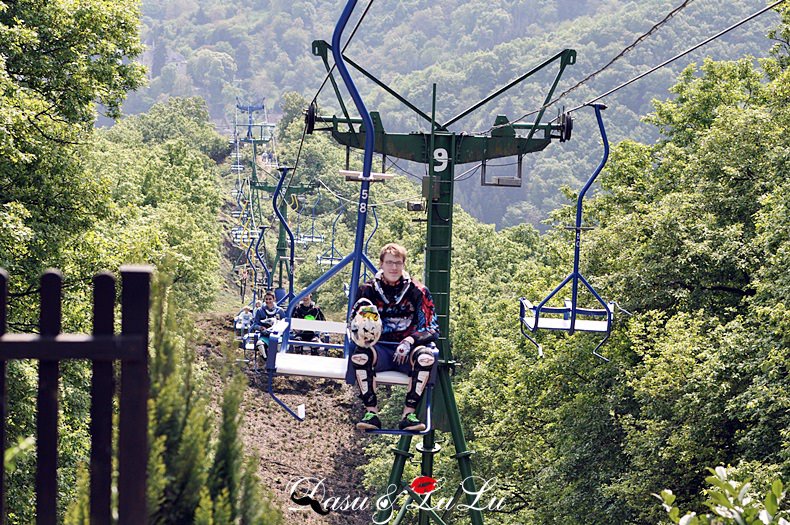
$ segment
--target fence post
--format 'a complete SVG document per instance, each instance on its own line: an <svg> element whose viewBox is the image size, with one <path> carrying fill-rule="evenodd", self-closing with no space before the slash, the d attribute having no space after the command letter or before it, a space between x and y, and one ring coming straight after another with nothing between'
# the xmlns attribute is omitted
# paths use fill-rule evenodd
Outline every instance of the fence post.
<svg viewBox="0 0 790 525"><path fill-rule="evenodd" d="M92 366L90 433L91 437L90 470L90 525L109 525L111 521L112 448L112 427L114 383L113 363L109 361L94 360ZM114 313L116 289L115 277L110 272L103 272L96 275L93 280L93 335L114 335Z"/></svg>
<svg viewBox="0 0 790 525"><path fill-rule="evenodd" d="M5 430L8 404L7 399L6 376L6 360L0 360L0 451L5 452L6 448L6 434ZM0 337L6 333L7 318L8 273L5 270L0 268ZM6 491L5 482L4 461L0 461L0 525L6 525Z"/></svg>
<svg viewBox="0 0 790 525"><path fill-rule="evenodd" d="M148 422L147 405L149 390L148 359L148 341L150 294L152 270L150 266L121 266L122 284L122 335L142 337L142 351L138 353L140 359L122 360L121 369L120 419L119 440L119 525L137 525L147 522L148 513L146 503L146 479L148 456Z"/></svg>
<svg viewBox="0 0 790 525"><path fill-rule="evenodd" d="M57 452L58 430L58 394L59 362L55 359L42 359L39 363L39 379L37 405L37 462L36 485L36 512L38 525L56 525L57 517ZM63 276L58 270L50 269L45 272L41 279L41 295L40 332L42 336L55 336L60 333L62 308L61 301Z"/></svg>

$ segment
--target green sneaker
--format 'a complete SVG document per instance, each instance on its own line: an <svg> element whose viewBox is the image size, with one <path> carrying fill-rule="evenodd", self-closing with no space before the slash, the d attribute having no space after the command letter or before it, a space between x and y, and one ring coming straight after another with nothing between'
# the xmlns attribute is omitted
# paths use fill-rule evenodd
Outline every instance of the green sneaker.
<svg viewBox="0 0 790 525"><path fill-rule="evenodd" d="M368 411L364 415L360 421L356 424L356 428L360 430L381 430L381 422L376 413Z"/></svg>
<svg viewBox="0 0 790 525"><path fill-rule="evenodd" d="M399 425L399 429L402 430L416 432L420 431L425 430L426 426L425 424L421 422L417 415L414 413L409 413L400 421Z"/></svg>

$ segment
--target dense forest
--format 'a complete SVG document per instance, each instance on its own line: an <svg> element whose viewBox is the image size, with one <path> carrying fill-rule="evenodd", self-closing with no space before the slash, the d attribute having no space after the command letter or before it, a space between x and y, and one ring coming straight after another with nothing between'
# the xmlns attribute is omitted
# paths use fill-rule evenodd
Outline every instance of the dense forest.
<svg viewBox="0 0 790 525"><path fill-rule="evenodd" d="M346 54L429 114L431 83L437 83L438 116L447 119L566 47L578 51L578 63L568 68L558 88L558 94L602 66L682 2L655 0L640 2L617 0L535 1L485 0L432 2L417 0L395 2L373 2ZM125 112L143 112L160 97L197 95L206 98L213 119L226 129L232 122L236 96L247 104L265 97L271 113L277 113L284 93L294 91L311 100L326 73L320 59L310 53L313 39L331 40L331 32L343 2L335 1L316 7L311 2L249 1L233 2L168 0L142 3L143 41L148 46L145 58L151 80L147 88L132 95L124 107ZM596 165L595 119L581 112L574 141L524 160L525 183L521 189L481 188L475 176L459 185L458 202L477 219L503 227L527 223L538 225L564 200L559 189L564 185L577 186ZM574 92L563 103L569 107L580 104L706 38L765 5L762 0L693 2L620 61ZM608 99L617 109L608 115L611 139L656 140L655 128L641 122L653 98L661 98L684 66L679 63L657 72L648 79ZM457 132L487 130L499 113L514 119L541 105L555 72L552 68L487 104L453 127ZM706 58L733 59L765 53L771 44L763 37L776 18L767 15L692 54L686 61ZM380 111L385 129L398 132L412 131L422 125L409 110L360 75L355 74L370 109ZM317 100L324 113L340 112L329 85ZM501 159L499 172L512 175L514 159ZM422 177L425 167L400 162L401 168Z"/></svg>
<svg viewBox="0 0 790 525"><path fill-rule="evenodd" d="M227 141L215 132L203 100L170 100L102 132L94 129L98 101L108 116L116 116L127 91L142 85L143 67L117 58L135 58L142 50L136 30L138 17L133 2L83 1L77 10L72 2L0 2L0 127L0 266L10 274L8 331L37 331L39 276L47 267L59 267L64 275L63 332L90 332L91 322L91 279L94 273L129 263L153 263L162 275L153 332L150 481L151 523L178 523L198 512L216 518L212 523L229 523L242 514L249 523L276 523L277 515L268 506L254 472L238 446L239 389L231 379L224 398L224 434L212 431L220 423L206 408L210 394L201 388L206 371L200 370L185 345L191 337L187 311L209 308L220 285L219 225L216 218L222 201L215 162L227 154ZM34 491L35 454L29 448L36 429L37 363L28 361L10 361L7 372L7 432L6 497L9 524L25 524L35 522ZM60 366L61 388L58 497L60 515L70 523L87 523L85 470L89 445L90 362L64 360ZM195 501L180 496L186 485L194 494Z"/></svg>
<svg viewBox="0 0 790 525"><path fill-rule="evenodd" d="M596 195L585 207L585 221L597 228L584 234L582 270L604 297L623 306L602 361L594 356L595 336L540 334L544 358L518 332L518 297L541 299L571 270L574 190L602 150L589 115L580 119L571 153L554 144L530 166L536 174L521 194L496 197L459 185L453 244L451 344L460 367L453 381L477 476L501 480L497 490L510 504L487 521L504 524L630 523L649 524L671 522L704 523L710 511L727 523L783 523L788 517L781 480L790 480L787 275L790 269L789 198L790 9L786 8L707 50L718 57L668 71L611 100L613 150ZM155 263L161 275L153 311L150 495L150 523L277 523L282 519L270 505L238 438L241 377L197 361L189 346L194 337L187 312L212 309L222 282L222 206L228 202L228 132L214 123L228 116L234 97L264 96L279 119L277 136L281 160L292 163L301 149L296 183L327 185L321 205L315 207L316 228L327 235L338 212L337 249L350 251L355 215L327 193L354 200L356 190L337 174L346 156L325 134L303 137L303 111L321 77L320 63L308 53L310 39L326 37L340 7L282 2L261 5L178 2L143 3L141 14L128 2L24 1L0 5L0 260L11 276L9 332L36 331L38 278L45 267L62 267L66 278L64 332L90 330L90 277L97 271L130 262ZM447 110L461 108L557 48L575 47L594 64L602 64L668 9L667 2L611 2L575 2L573 11L553 2L450 2L437 6L416 0L379 8L348 53L423 104L430 81L443 85ZM61 366L60 507L68 523L85 523L89 363L70 362ZM35 433L36 363L13 361L8 368L8 523L32 523L32 478L36 460L27 438ZM732 21L762 3L697 2L652 39L657 48L643 50L578 93L579 102ZM396 238L410 249L409 271L421 276L426 235L400 201L420 194L418 182L403 176L373 189L379 225L370 250ZM372 491L382 486L391 463L391 438L375 438L367 446L366 484ZM304 248L296 284L303 287L323 271L315 261L327 245ZM540 97L529 91L489 107L490 114L519 115ZM330 315L343 315L342 272L318 297ZM408 130L408 116L370 92L371 108L391 109L387 129ZM438 478L457 480L450 441L436 459ZM138 18L143 20L142 38L149 46L150 88L124 97L144 84ZM93 127L99 113L118 118L121 108L137 114L99 130ZM225 386L215 413L206 378L219 375ZM292 212L312 221L314 195ZM508 218L480 219L482 201ZM470 128L488 127L490 119L481 117ZM382 412L395 413L399 395ZM581 62L568 80L582 78ZM552 227L534 225L547 216ZM410 464L404 477L418 475Z"/></svg>

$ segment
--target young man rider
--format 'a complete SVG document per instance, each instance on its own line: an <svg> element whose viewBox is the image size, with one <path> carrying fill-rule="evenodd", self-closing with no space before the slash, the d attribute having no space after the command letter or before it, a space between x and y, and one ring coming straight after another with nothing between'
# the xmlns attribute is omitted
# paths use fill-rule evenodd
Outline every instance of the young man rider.
<svg viewBox="0 0 790 525"><path fill-rule="evenodd" d="M351 359L366 412L356 427L361 430L380 429L375 384L375 373L394 369L410 376L402 418L398 426L402 430L418 432L426 428L415 412L430 378L430 374L435 360L432 347L438 336L438 327L435 317L434 305L429 290L422 284L412 279L405 270L407 254L405 247L391 242L382 248L380 254L380 268L373 279L360 286L355 301L356 306L362 298L370 300L378 309L382 324L382 334L378 343L370 348L354 347Z"/></svg>

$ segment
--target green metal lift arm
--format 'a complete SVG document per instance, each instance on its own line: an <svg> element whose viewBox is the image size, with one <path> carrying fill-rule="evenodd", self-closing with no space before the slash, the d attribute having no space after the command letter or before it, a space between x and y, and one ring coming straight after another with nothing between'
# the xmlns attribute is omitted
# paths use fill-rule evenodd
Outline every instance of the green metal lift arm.
<svg viewBox="0 0 790 525"><path fill-rule="evenodd" d="M547 98L547 103L551 97L565 68L569 65L574 64L576 60L576 51L571 49L565 49L553 57L545 61L531 70L511 82L507 85L495 91L440 126L440 129L445 129L449 126L498 96L505 92L558 59L560 59L560 70L554 82L550 92Z"/></svg>
<svg viewBox="0 0 790 525"><path fill-rule="evenodd" d="M431 122L431 117L401 95L392 89L352 60L344 54L343 59L366 77L427 121ZM323 40L318 40L313 42L313 51L314 55L319 56L324 60L325 64L328 64L327 52L331 50L331 45ZM335 91L338 98L342 102L339 92Z"/></svg>
<svg viewBox="0 0 790 525"><path fill-rule="evenodd" d="M453 139L457 146L455 163L461 164L525 154L540 151L547 147L551 141L550 131L559 130L559 126L543 125L536 128L542 131L544 135L530 138L501 135L488 137L482 136L454 135ZM383 133L375 132L375 142L374 151L388 156L423 163L429 163L429 149L430 133ZM334 125L331 133L338 143L355 148L359 147L357 140L364 140L365 131L357 133L341 131ZM517 129L533 129L525 124ZM445 132L436 132L436 136L448 134ZM501 129L515 129L509 126Z"/></svg>

